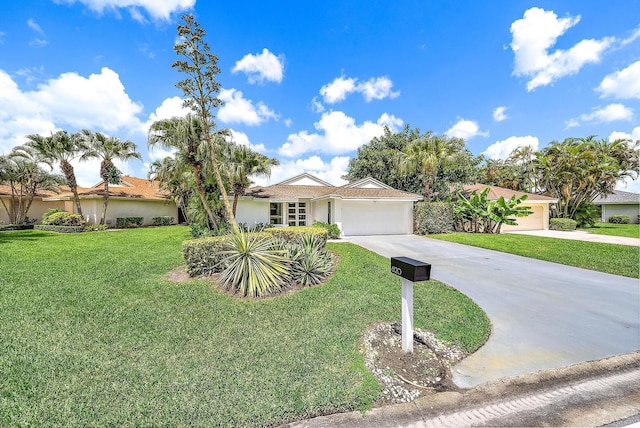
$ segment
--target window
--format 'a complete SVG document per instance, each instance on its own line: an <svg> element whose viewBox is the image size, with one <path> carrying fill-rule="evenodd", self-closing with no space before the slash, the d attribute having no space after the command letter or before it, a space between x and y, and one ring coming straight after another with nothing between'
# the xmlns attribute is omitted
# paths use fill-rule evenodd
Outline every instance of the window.
<svg viewBox="0 0 640 428"><path fill-rule="evenodd" d="M282 207L283 203L270 203L270 224L276 225L277 224L283 224L283 217L282 213L283 209Z"/></svg>
<svg viewBox="0 0 640 428"><path fill-rule="evenodd" d="M287 205L287 221L288 225L293 226L307 226L307 219L306 202L289 202Z"/></svg>
<svg viewBox="0 0 640 428"><path fill-rule="evenodd" d="M331 201L328 201L327 212L328 212L327 223L330 224L331 224Z"/></svg>

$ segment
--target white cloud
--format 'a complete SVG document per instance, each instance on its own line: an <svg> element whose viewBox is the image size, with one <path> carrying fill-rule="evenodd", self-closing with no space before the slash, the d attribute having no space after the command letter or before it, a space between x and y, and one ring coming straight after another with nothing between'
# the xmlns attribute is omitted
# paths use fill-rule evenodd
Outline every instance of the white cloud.
<svg viewBox="0 0 640 428"><path fill-rule="evenodd" d="M287 128L291 127L293 123L293 120L290 118L288 118L284 120L284 123Z"/></svg>
<svg viewBox="0 0 640 428"><path fill-rule="evenodd" d="M504 140L498 141L487 148L482 154L491 159L506 159L517 148L525 146L531 146L534 151L538 151L539 141L537 137L529 136L520 137L512 136Z"/></svg>
<svg viewBox="0 0 640 428"><path fill-rule="evenodd" d="M89 8L101 14L106 10L111 10L116 11L120 8L128 9L134 19L141 21L141 15L138 9L144 9L153 18L159 20L169 20L172 14L182 11L190 10L194 7L196 0L54 0L55 2L72 4L76 2L80 2Z"/></svg>
<svg viewBox="0 0 640 428"><path fill-rule="evenodd" d="M460 119L457 123L450 128L445 134L450 137L461 138L467 140L471 139L476 136L482 136L486 137L490 134L486 131L484 132L480 130L478 125L475 121Z"/></svg>
<svg viewBox="0 0 640 428"><path fill-rule="evenodd" d="M511 47L514 53L515 59L513 75L522 76L530 79L527 84L527 90L531 91L540 86L546 86L565 76L577 73L586 64L599 62L605 50L612 45L615 39L610 36L599 40L590 39L582 40L567 50L557 50L552 53L547 52L556 42L559 37L580 21L580 16L574 17L569 16L559 19L553 11L546 11L540 8L533 7L525 11L523 18L513 22L511 26L512 40Z"/></svg>
<svg viewBox="0 0 640 428"><path fill-rule="evenodd" d="M37 32L41 34L44 34L44 32L40 26L40 25L35 22L32 18L31 18L27 20L27 23L28 27Z"/></svg>
<svg viewBox="0 0 640 428"><path fill-rule="evenodd" d="M600 91L603 97L611 96L617 99L628 99L633 98L640 99L640 61L637 61L628 67L608 75L604 78L596 90Z"/></svg>
<svg viewBox="0 0 640 428"><path fill-rule="evenodd" d="M610 142L620 139L630 139L634 141L640 141L640 126L636 127L629 133L617 131L612 132L608 138Z"/></svg>
<svg viewBox="0 0 640 428"><path fill-rule="evenodd" d="M576 127L583 123L605 123L623 120L631 120L634 114L633 109L627 107L621 104L617 103L615 104L610 104L603 108L597 109L588 114L583 114L578 118L573 118L566 122L566 128Z"/></svg>
<svg viewBox="0 0 640 428"><path fill-rule="evenodd" d="M248 77L249 83L262 83L266 80L280 83L282 81L284 72L284 55L281 54L277 56L270 52L268 49L264 48L261 54L246 54L241 60L237 61L232 70L233 73L240 72L244 72Z"/></svg>
<svg viewBox="0 0 640 428"><path fill-rule="evenodd" d="M218 110L218 119L224 123L241 123L252 126L260 124L270 119L278 120L279 116L275 112L271 110L261 101L254 105L252 101L244 98L241 90L233 89L224 89L220 92L219 97L225 104Z"/></svg>
<svg viewBox="0 0 640 428"><path fill-rule="evenodd" d="M325 108L322 103L317 100L317 97L314 96L311 102L311 110L316 113L321 113L325 111Z"/></svg>
<svg viewBox="0 0 640 428"><path fill-rule="evenodd" d="M146 134L153 123L157 121L174 117L184 117L193 110L183 107L183 99L179 97L175 96L170 98L165 99L159 107L154 112L150 114L148 120L142 124L142 131Z"/></svg>
<svg viewBox="0 0 640 428"><path fill-rule="evenodd" d="M31 46L38 47L43 47L47 45L48 43L48 41L41 39L37 38L29 42L30 47Z"/></svg>
<svg viewBox="0 0 640 428"><path fill-rule="evenodd" d="M620 42L621 46L624 46L633 42L637 39L640 38L640 26L637 27L628 38L624 39Z"/></svg>
<svg viewBox="0 0 640 428"><path fill-rule="evenodd" d="M322 114L321 119L313 125L318 132L309 134L306 130L294 134L290 134L286 142L279 148L278 153L283 156L290 157L295 157L307 152L317 152L331 154L344 154L355 150L363 144L367 143L374 137L382 135L384 129L383 125L387 125L393 130L398 126L402 125L402 120L392 115L384 114L374 123L370 121L366 121L360 125L356 124L355 119L340 111L333 111Z"/></svg>
<svg viewBox="0 0 640 428"><path fill-rule="evenodd" d="M499 122L503 121L508 118L507 117L506 113L507 107L503 106L500 106L493 110L493 117L494 121Z"/></svg>
<svg viewBox="0 0 640 428"><path fill-rule="evenodd" d="M342 185L348 182L340 178L347 173L348 166L350 157L346 156L341 156L333 157L330 161L326 161L315 155L305 159L289 160L282 162L279 166L273 167L270 178L258 177L254 178L255 183L259 185L267 185L277 183L287 179L306 172L334 185Z"/></svg>
<svg viewBox="0 0 640 428"><path fill-rule="evenodd" d="M367 103L375 99L395 98L401 95L399 91L392 91L393 83L387 76L376 77L372 77L367 81L359 83L357 78L348 78L344 76L340 76L332 81L332 82L321 87L320 92L325 102L329 104L334 104L345 100L348 95L357 91L362 94Z"/></svg>
<svg viewBox="0 0 640 428"><path fill-rule="evenodd" d="M269 151L262 143L258 144L252 144L249 139L249 138L245 133L231 129L229 129L231 136L232 141L237 144L246 146L255 151L261 153L265 154Z"/></svg>

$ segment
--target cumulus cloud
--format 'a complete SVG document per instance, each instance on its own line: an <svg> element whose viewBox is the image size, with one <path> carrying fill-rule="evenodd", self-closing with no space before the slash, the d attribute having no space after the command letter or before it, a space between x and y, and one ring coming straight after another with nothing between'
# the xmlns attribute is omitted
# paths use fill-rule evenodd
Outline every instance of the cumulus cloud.
<svg viewBox="0 0 640 428"><path fill-rule="evenodd" d="M512 136L504 140L498 141L487 148L482 154L491 159L506 159L516 148L527 146L531 146L534 151L538 151L539 141L537 137L529 136L520 137Z"/></svg>
<svg viewBox="0 0 640 428"><path fill-rule="evenodd" d="M183 107L184 100L177 96L165 99L157 109L149 115L148 120L143 124L142 129L143 133L147 133L152 123L157 121L167 119L174 117L183 117L192 112L190 108Z"/></svg>
<svg viewBox="0 0 640 428"><path fill-rule="evenodd" d="M325 102L329 104L334 104L345 100L347 96L352 93L357 92L362 94L366 102L387 98L395 98L401 95L399 91L392 91L393 83L387 76L376 77L372 77L368 80L363 82L358 82L358 78L349 78L341 76L334 79L332 82L321 87L320 94Z"/></svg>
<svg viewBox="0 0 640 428"><path fill-rule="evenodd" d="M640 141L640 126L636 127L629 133L617 131L612 132L608 138L610 142L612 142L619 139L629 139L635 141Z"/></svg>
<svg viewBox="0 0 640 428"><path fill-rule="evenodd" d="M258 125L270 119L278 120L279 116L274 111L270 109L261 101L254 105L252 101L244 98L241 90L233 89L224 89L220 92L219 97L225 104L218 110L218 119L224 123L240 123L252 126Z"/></svg>
<svg viewBox="0 0 640 428"><path fill-rule="evenodd" d="M567 50L556 50L550 54L549 49L556 44L557 39L580 21L580 16L560 18L552 11L547 11L538 7L533 7L525 11L523 18L513 22L510 29L513 36L511 46L515 57L513 75L529 78L526 90L531 91L540 86L546 86L565 76L577 73L586 64L599 62L605 50L613 44L615 39L611 37L606 37L599 40L589 39L582 40Z"/></svg>
<svg viewBox="0 0 640 428"><path fill-rule="evenodd" d="M305 159L289 160L282 162L279 166L273 167L270 178L258 177L254 178L255 183L259 185L267 185L277 183L305 172L315 176L329 183L339 186L347 183L347 181L341 178L347 171L350 157L346 156L338 156L334 157L328 161L323 160L320 156L315 155Z"/></svg>
<svg viewBox="0 0 640 428"><path fill-rule="evenodd" d="M269 151L262 143L256 144L251 143L249 137L245 133L231 129L229 129L231 136L230 140L237 144L246 146L255 151L261 153L265 154Z"/></svg>
<svg viewBox="0 0 640 428"><path fill-rule="evenodd" d="M325 112L319 121L313 124L317 132L313 133L302 131L295 134L290 134L286 142L279 148L278 153L283 156L290 157L295 157L308 152L317 152L331 154L344 154L355 150L363 144L367 143L374 137L382 135L385 124L394 131L403 124L402 120L384 112L376 122L366 121L360 125L356 124L355 119L340 111Z"/></svg>
<svg viewBox="0 0 640 428"><path fill-rule="evenodd" d="M596 109L590 113L581 115L577 118L570 119L566 124L566 128L569 128L579 126L584 123L605 123L623 120L631 120L634 113L632 109L621 104L617 103L615 104L610 104L602 108Z"/></svg>
<svg viewBox="0 0 640 428"><path fill-rule="evenodd" d="M457 123L452 126L447 132L446 130L446 135L450 137L461 138L467 140L471 139L476 136L482 136L486 137L490 134L486 131L485 132L481 131L478 125L475 121L460 119Z"/></svg>
<svg viewBox="0 0 640 428"><path fill-rule="evenodd" d="M494 121L499 122L503 121L508 118L507 117L506 113L507 107L503 106L500 106L493 110L493 117Z"/></svg>
<svg viewBox="0 0 640 428"><path fill-rule="evenodd" d="M90 9L101 14L106 10L116 11L120 9L127 9L135 20L143 21L144 19L139 9L145 10L153 19L160 20L169 20L172 14L192 9L194 7L196 0L54 0L55 2L71 4L78 2L83 4Z"/></svg>
<svg viewBox="0 0 640 428"><path fill-rule="evenodd" d="M281 54L277 56L270 52L268 49L264 48L261 54L246 54L241 60L237 61L232 70L233 73L244 72L248 77L249 83L258 83L262 84L265 80L279 83L282 81L284 73L284 55Z"/></svg>
<svg viewBox="0 0 640 428"><path fill-rule="evenodd" d="M608 75L604 78L596 90L600 92L602 97L613 97L617 99L632 99L630 98L640 99L640 61L637 61L628 67Z"/></svg>

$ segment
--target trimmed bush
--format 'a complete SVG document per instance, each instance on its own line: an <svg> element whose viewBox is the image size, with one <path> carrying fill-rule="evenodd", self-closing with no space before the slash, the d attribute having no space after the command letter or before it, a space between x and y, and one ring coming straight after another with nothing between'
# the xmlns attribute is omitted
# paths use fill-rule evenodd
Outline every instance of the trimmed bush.
<svg viewBox="0 0 640 428"><path fill-rule="evenodd" d="M328 231L324 228L304 226L290 226L288 227L277 227L265 229L262 233L268 233L270 234L280 241L285 244L293 243L298 241L302 235L308 234L317 236L322 242L323 247L328 239Z"/></svg>
<svg viewBox="0 0 640 428"><path fill-rule="evenodd" d="M414 212L415 216L415 232L421 235L449 233L453 231L454 220L453 215L453 207L451 203L441 202L421 202L416 204Z"/></svg>
<svg viewBox="0 0 640 428"><path fill-rule="evenodd" d="M230 238L230 234L221 236L211 237L183 241L182 250L186 265L186 270L190 277L205 275L211 275L222 271L224 267L223 263L226 244Z"/></svg>
<svg viewBox="0 0 640 428"><path fill-rule="evenodd" d="M57 211L50 213L48 212L47 216L43 218L43 225L66 226L84 226L84 219L80 215L71 213L66 211Z"/></svg>
<svg viewBox="0 0 640 428"><path fill-rule="evenodd" d="M82 232L86 229L84 225L74 226L59 225L45 224L39 225L34 225L34 230L49 231L61 233L77 233Z"/></svg>
<svg viewBox="0 0 640 428"><path fill-rule="evenodd" d="M32 224L22 224L18 225L14 224L8 224L4 225L0 224L0 232L3 231L15 231L26 230L30 230L34 229L34 225Z"/></svg>
<svg viewBox="0 0 640 428"><path fill-rule="evenodd" d="M328 239L339 239L341 234L341 232L339 228L336 224L332 224L316 221L314 221L312 227L320 227L326 229L328 233Z"/></svg>
<svg viewBox="0 0 640 428"><path fill-rule="evenodd" d="M137 227L142 226L143 221L145 217L117 217L116 220L116 228L124 228Z"/></svg>
<svg viewBox="0 0 640 428"><path fill-rule="evenodd" d="M630 216L626 215L613 215L608 218L608 222L610 223L619 224L629 224L630 222Z"/></svg>
<svg viewBox="0 0 640 428"><path fill-rule="evenodd" d="M577 226L577 222L575 220L564 218L551 218L550 221L550 229L552 230L567 231L571 231L575 230Z"/></svg>
<svg viewBox="0 0 640 428"><path fill-rule="evenodd" d="M165 226L172 225L174 222L174 217L172 216L161 216L157 217L153 217L152 220L152 225L157 226Z"/></svg>
<svg viewBox="0 0 640 428"><path fill-rule="evenodd" d="M45 212L42 217L42 223L45 224L49 224L47 220L52 215L61 212L65 212L67 211L55 208L54 209L50 209Z"/></svg>

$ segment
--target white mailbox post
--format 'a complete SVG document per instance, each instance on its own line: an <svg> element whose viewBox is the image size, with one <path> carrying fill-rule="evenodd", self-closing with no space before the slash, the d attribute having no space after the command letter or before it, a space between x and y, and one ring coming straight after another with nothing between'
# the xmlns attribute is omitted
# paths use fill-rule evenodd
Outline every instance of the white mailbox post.
<svg viewBox="0 0 640 428"><path fill-rule="evenodd" d="M402 285L402 348L405 353L413 352L413 286L414 282L430 280L430 275L431 265L429 264L405 257L391 257L391 272L401 277Z"/></svg>

